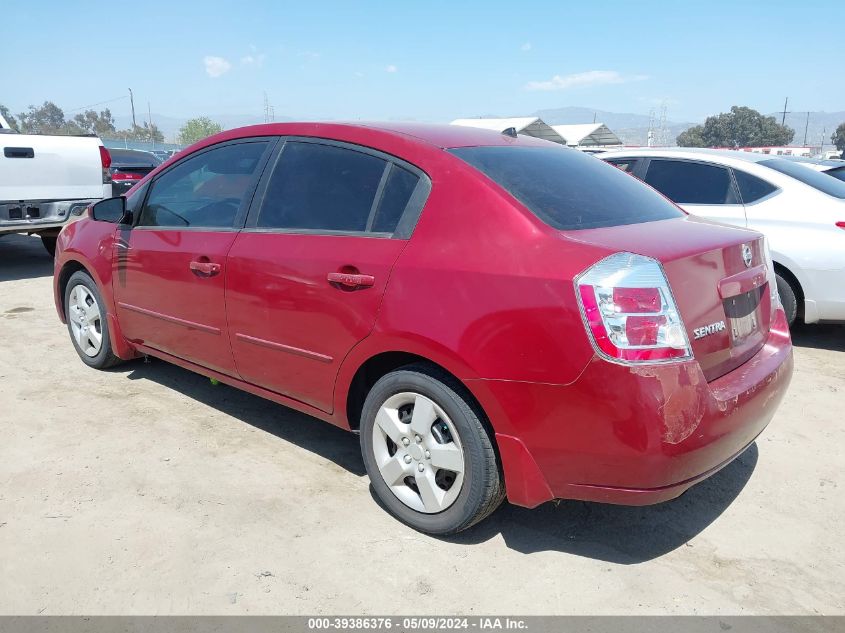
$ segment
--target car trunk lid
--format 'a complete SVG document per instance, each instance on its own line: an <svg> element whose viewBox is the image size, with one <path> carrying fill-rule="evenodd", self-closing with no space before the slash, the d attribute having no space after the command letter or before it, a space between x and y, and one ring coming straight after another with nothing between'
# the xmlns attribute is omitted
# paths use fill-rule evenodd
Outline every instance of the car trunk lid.
<svg viewBox="0 0 845 633"><path fill-rule="evenodd" d="M713 380L733 370L751 358L764 345L770 326L772 305L766 267L765 248L762 236L756 232L725 226L690 216L686 218L567 232L566 238L606 248L610 252L630 252L653 258L662 264L687 333L693 353L707 380Z"/></svg>

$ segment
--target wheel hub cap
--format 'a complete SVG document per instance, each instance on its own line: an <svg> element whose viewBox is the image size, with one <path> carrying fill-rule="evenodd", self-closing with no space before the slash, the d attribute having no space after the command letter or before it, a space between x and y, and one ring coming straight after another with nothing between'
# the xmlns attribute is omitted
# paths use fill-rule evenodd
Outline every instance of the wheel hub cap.
<svg viewBox="0 0 845 633"><path fill-rule="evenodd" d="M408 507L423 513L435 513L443 511L453 504L462 489L465 466L462 447L457 429L441 407L427 397L417 393L403 392L390 397L378 411L373 429L373 452L382 478L394 495Z"/></svg>

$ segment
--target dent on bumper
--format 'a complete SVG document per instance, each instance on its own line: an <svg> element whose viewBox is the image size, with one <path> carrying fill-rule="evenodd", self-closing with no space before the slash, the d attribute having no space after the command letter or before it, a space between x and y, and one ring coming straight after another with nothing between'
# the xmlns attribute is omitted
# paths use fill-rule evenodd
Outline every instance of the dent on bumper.
<svg viewBox="0 0 845 633"><path fill-rule="evenodd" d="M506 416L505 431L497 434L509 501L529 508L556 497L636 505L656 503L676 497L688 488L719 470L744 451L769 423L785 393L792 374L792 351L788 328L780 312L766 343L754 357L732 372L708 383L696 362L629 367L594 359L574 384L564 385L477 380L482 403L496 423L496 415Z"/></svg>

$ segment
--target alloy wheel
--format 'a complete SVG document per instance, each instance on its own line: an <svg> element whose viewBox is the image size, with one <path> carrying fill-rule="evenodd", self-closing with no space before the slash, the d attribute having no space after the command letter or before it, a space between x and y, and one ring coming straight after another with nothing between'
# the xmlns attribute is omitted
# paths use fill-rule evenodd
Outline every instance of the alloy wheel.
<svg viewBox="0 0 845 633"><path fill-rule="evenodd" d="M92 292L84 284L78 284L70 290L68 305L68 317L71 327L72 334L79 349L87 356L92 358L97 356L101 350L104 324L101 310Z"/></svg>

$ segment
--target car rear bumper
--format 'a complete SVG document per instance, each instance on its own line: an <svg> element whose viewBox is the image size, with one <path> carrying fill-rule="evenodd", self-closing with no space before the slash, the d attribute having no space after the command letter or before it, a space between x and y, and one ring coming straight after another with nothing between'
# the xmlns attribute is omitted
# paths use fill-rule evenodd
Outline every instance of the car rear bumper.
<svg viewBox="0 0 845 633"><path fill-rule="evenodd" d="M0 233L17 233L42 232L48 229L60 228L69 222L78 218L87 206L97 201L93 199L83 200L3 202L0 205Z"/></svg>
<svg viewBox="0 0 845 633"><path fill-rule="evenodd" d="M643 506L677 497L691 486L719 470L744 451L769 423L784 395L793 371L792 348L784 313L780 311L764 346L746 364L708 383L695 361L662 365L622 366L594 358L572 384L562 385L479 380L469 382L499 432L497 436L510 502L531 507L555 498L577 499Z"/></svg>

